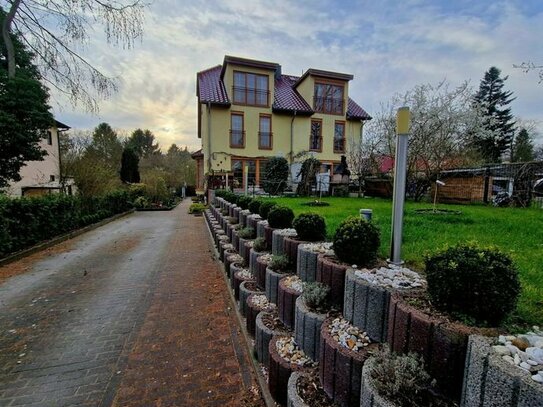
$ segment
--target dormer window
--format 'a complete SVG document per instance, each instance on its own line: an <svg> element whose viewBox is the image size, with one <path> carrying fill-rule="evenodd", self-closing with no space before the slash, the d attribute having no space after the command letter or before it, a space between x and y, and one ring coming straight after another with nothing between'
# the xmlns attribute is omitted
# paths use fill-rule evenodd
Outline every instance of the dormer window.
<svg viewBox="0 0 543 407"><path fill-rule="evenodd" d="M234 71L233 100L234 104L267 107L269 106L269 91L268 76L258 74L236 71Z"/></svg>
<svg viewBox="0 0 543 407"><path fill-rule="evenodd" d="M321 83L315 83L314 94L314 108L315 112L343 115L344 109L344 86L339 84Z"/></svg>

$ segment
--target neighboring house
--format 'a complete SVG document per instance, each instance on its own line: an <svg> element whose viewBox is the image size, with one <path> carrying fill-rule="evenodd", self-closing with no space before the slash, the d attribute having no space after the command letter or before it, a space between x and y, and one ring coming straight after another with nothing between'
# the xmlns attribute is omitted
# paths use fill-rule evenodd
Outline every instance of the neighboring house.
<svg viewBox="0 0 543 407"><path fill-rule="evenodd" d="M24 196L35 196L60 192L62 188L60 177L60 170L61 166L60 159L59 132L68 130L70 127L60 122L55 121L55 125L46 132L46 136L39 144L40 148L47 152L42 161L27 161L20 171L21 180L17 182L12 182L6 191L8 195L17 197Z"/></svg>
<svg viewBox="0 0 543 407"><path fill-rule="evenodd" d="M284 156L291 166L291 176L296 177L300 164L295 162L296 155L307 151L323 163L322 171L333 174L349 144L349 139L361 137L364 121L372 119L349 95L349 83L354 77L348 74L310 69L300 77L282 74L280 64L226 56L222 64L197 73L198 121L198 136L202 141L202 149L192 155L197 162L197 189L202 192L206 187L231 186L245 188L246 179L249 186L258 188L264 176L266 163L271 156Z"/></svg>

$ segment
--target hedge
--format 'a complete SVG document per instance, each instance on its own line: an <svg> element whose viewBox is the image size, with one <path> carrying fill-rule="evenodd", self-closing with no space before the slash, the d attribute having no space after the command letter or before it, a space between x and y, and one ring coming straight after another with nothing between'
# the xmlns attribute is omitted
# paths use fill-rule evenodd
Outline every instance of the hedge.
<svg viewBox="0 0 543 407"><path fill-rule="evenodd" d="M124 212L132 208L131 197L128 191L121 190L112 192L100 197L87 197L69 196L61 194L52 194L40 197L24 198L17 198L13 199L0 195L0 258L32 246L40 242L84 226L94 223L118 213Z"/></svg>

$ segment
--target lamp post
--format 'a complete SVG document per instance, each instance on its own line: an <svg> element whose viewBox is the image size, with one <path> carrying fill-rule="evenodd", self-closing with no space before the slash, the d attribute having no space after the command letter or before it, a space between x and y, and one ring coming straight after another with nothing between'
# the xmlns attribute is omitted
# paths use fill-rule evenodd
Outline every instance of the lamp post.
<svg viewBox="0 0 543 407"><path fill-rule="evenodd" d="M408 107L402 107L397 111L396 120L396 135L397 133L394 177L394 184L391 233L391 246L389 263L396 265L400 265L403 263L401 259L401 252L404 206L406 187L407 155L409 130L410 124L410 112Z"/></svg>

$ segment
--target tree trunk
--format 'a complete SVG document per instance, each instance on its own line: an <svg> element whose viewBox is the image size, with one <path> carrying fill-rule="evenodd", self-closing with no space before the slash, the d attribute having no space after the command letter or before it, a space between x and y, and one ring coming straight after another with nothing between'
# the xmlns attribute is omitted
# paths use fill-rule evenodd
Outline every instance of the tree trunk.
<svg viewBox="0 0 543 407"><path fill-rule="evenodd" d="M15 52L12 40L10 35L11 27L12 22L15 16L15 14L22 0L14 0L9 11L6 16L2 28L2 34L3 38L6 48L6 58L8 62L8 78L14 78L16 69Z"/></svg>

